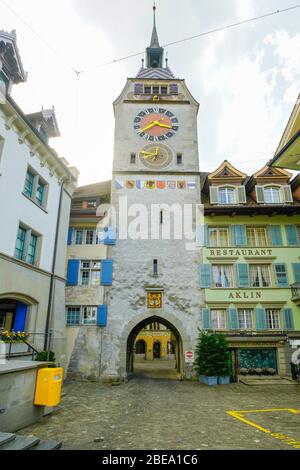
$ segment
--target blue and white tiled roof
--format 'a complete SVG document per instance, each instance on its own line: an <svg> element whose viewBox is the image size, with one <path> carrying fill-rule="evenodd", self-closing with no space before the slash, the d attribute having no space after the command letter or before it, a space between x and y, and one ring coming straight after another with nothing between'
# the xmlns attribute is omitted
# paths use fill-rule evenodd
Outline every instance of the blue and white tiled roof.
<svg viewBox="0 0 300 470"><path fill-rule="evenodd" d="M167 68L142 68L140 69L136 78L153 79L175 79L175 77L173 73L169 67L165 67Z"/></svg>

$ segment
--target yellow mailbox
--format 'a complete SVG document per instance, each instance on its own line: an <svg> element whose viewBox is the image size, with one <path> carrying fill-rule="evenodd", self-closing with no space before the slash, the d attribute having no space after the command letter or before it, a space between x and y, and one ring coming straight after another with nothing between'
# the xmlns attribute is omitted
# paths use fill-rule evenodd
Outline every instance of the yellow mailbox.
<svg viewBox="0 0 300 470"><path fill-rule="evenodd" d="M60 403L61 399L62 380L63 374L63 368L45 368L38 371L34 405L48 406L51 407L56 406Z"/></svg>

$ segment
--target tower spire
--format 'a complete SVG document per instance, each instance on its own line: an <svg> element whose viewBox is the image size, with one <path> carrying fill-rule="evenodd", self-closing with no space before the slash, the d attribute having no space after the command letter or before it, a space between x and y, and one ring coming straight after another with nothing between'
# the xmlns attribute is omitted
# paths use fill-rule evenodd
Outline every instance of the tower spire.
<svg viewBox="0 0 300 470"><path fill-rule="evenodd" d="M154 1L153 8L153 27L150 45L147 49L147 68L162 68L163 66L163 57L164 51L162 47L160 47L157 30L156 27L156 5Z"/></svg>
<svg viewBox="0 0 300 470"><path fill-rule="evenodd" d="M156 5L154 1L153 10L153 28L152 35L151 39L150 48L158 48L160 47L157 30L156 27Z"/></svg>

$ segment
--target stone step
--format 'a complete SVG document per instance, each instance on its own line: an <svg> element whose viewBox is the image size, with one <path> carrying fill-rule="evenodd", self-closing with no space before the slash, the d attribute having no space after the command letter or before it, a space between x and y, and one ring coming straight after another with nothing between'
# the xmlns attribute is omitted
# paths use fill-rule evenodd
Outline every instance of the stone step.
<svg viewBox="0 0 300 470"><path fill-rule="evenodd" d="M16 450L27 450L39 444L40 440L38 438L31 436L32 437L16 436L15 439L7 443L2 445L0 449L3 450L11 450L15 451Z"/></svg>
<svg viewBox="0 0 300 470"><path fill-rule="evenodd" d="M34 450L57 450L61 448L62 444L62 442L55 441L49 440L40 440L40 442L35 446L28 450L36 451Z"/></svg>
<svg viewBox="0 0 300 470"><path fill-rule="evenodd" d="M0 432L0 447L5 444L12 441L16 438L16 436L15 434L7 433Z"/></svg>

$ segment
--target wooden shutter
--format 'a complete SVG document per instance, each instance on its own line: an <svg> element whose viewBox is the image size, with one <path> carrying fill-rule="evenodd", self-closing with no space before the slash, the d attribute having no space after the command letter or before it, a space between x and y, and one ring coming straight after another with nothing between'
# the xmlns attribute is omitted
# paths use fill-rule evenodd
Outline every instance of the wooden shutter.
<svg viewBox="0 0 300 470"><path fill-rule="evenodd" d="M275 269L276 281L276 285L279 287L287 287L289 286L287 272L286 265L283 263L275 263L274 265Z"/></svg>
<svg viewBox="0 0 300 470"><path fill-rule="evenodd" d="M281 201L284 203L292 203L293 201L293 197L292 193L291 188L289 185L285 185L280 188L281 196Z"/></svg>
<svg viewBox="0 0 300 470"><path fill-rule="evenodd" d="M229 318L229 328L233 330L235 330L239 329L238 318L237 310L234 308L229 308L228 312Z"/></svg>
<svg viewBox="0 0 300 470"><path fill-rule="evenodd" d="M107 326L107 305L99 305L98 308L97 322L97 326L102 328Z"/></svg>
<svg viewBox="0 0 300 470"><path fill-rule="evenodd" d="M21 302L17 302L16 306L16 310L14 324L14 328L13 328L15 332L23 332L25 331L25 327L27 312L27 306Z"/></svg>
<svg viewBox="0 0 300 470"><path fill-rule="evenodd" d="M294 279L296 284L300 284L300 263L293 263L293 265Z"/></svg>
<svg viewBox="0 0 300 470"><path fill-rule="evenodd" d="M196 236L196 245L199 247L204 247L208 246L208 227L205 225L201 225L197 227Z"/></svg>
<svg viewBox="0 0 300 470"><path fill-rule="evenodd" d="M244 263L238 263L237 266L237 273L238 287L241 288L249 287L250 286L249 279L249 268L248 264Z"/></svg>
<svg viewBox="0 0 300 470"><path fill-rule="evenodd" d="M259 330L263 330L267 329L266 313L265 309L261 308L256 308L256 329Z"/></svg>
<svg viewBox="0 0 300 470"><path fill-rule="evenodd" d="M295 246L299 245L299 242L297 229L296 225L286 225L285 228L286 232L287 244L290 246Z"/></svg>
<svg viewBox="0 0 300 470"><path fill-rule="evenodd" d="M201 265L200 266L200 287L203 288L211 288L211 268L210 264L203 264Z"/></svg>
<svg viewBox="0 0 300 470"><path fill-rule="evenodd" d="M68 234L68 245L71 245L72 243L73 232L73 228L71 227L69 227Z"/></svg>
<svg viewBox="0 0 300 470"><path fill-rule="evenodd" d="M178 95L178 84L171 84L170 87L170 94L173 95Z"/></svg>
<svg viewBox="0 0 300 470"><path fill-rule="evenodd" d="M143 84L137 83L134 86L134 94L139 95L139 94L143 94Z"/></svg>
<svg viewBox="0 0 300 470"><path fill-rule="evenodd" d="M202 329L207 330L211 329L211 316L210 309L208 308L203 308L202 311Z"/></svg>
<svg viewBox="0 0 300 470"><path fill-rule="evenodd" d="M256 197L257 203L263 203L265 202L264 195L264 187L262 186L256 186Z"/></svg>
<svg viewBox="0 0 300 470"><path fill-rule="evenodd" d="M281 246L283 245L283 241L282 234L281 226L277 225L270 225L269 228L269 233L271 241L272 246Z"/></svg>
<svg viewBox="0 0 300 470"><path fill-rule="evenodd" d="M113 275L113 261L111 260L103 260L101 264L101 285L104 286L110 286L112 285Z"/></svg>
<svg viewBox="0 0 300 470"><path fill-rule="evenodd" d="M210 204L219 204L219 188L215 186L211 186L210 189Z"/></svg>
<svg viewBox="0 0 300 470"><path fill-rule="evenodd" d="M237 193L237 199L238 203L243 204L247 203L246 194L245 186L239 186L236 191Z"/></svg>
<svg viewBox="0 0 300 470"><path fill-rule="evenodd" d="M293 314L292 309L288 308L285 308L283 312L284 314L284 329L287 330L293 330L294 328L293 318Z"/></svg>
<svg viewBox="0 0 300 470"><path fill-rule="evenodd" d="M246 226L244 225L233 225L232 228L232 238L235 246L247 246L247 233Z"/></svg>
<svg viewBox="0 0 300 470"><path fill-rule="evenodd" d="M76 286L78 285L79 269L80 265L80 261L78 260L70 260L68 261L67 280L67 286Z"/></svg>

